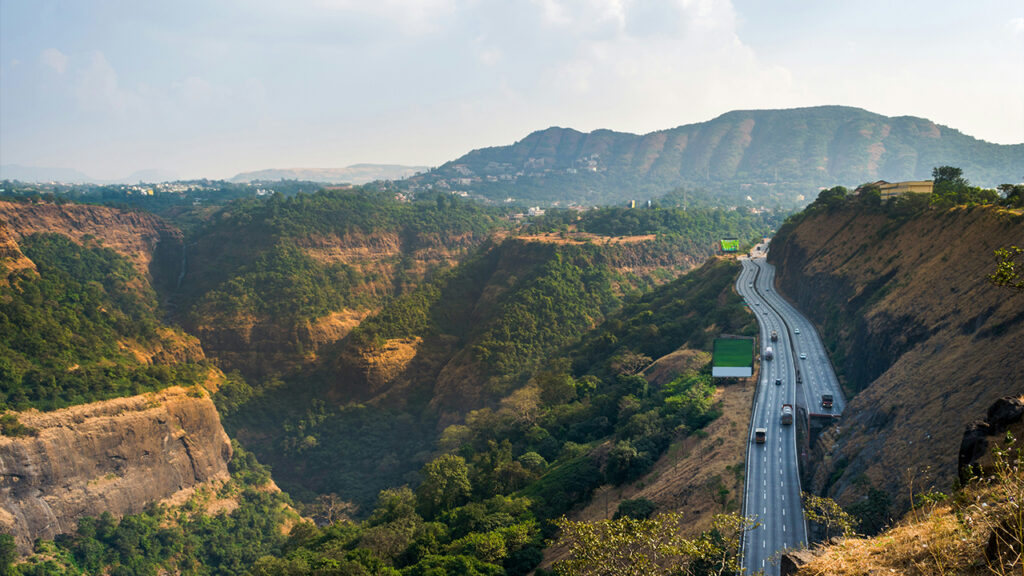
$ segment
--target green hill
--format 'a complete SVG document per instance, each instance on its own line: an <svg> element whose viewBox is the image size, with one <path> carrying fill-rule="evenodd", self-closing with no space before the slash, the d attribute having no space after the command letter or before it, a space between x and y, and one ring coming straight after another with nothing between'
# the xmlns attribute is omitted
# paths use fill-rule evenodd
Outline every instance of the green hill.
<svg viewBox="0 0 1024 576"><path fill-rule="evenodd" d="M618 203L661 196L680 187L705 191L690 200L726 204L743 204L750 195L754 205L798 206L813 198L819 188L840 184L851 185L883 179L890 181L929 179L932 167L944 165L960 166L980 185L993 187L1004 182L1018 182L1024 159L1024 144L1000 145L982 141L926 119L908 116L889 117L850 107L826 106L783 110L732 111L709 121L640 135L603 130L584 133L571 129L554 127L535 132L513 145L478 149L406 182L411 186L467 190L501 202L509 197L525 202Z"/></svg>

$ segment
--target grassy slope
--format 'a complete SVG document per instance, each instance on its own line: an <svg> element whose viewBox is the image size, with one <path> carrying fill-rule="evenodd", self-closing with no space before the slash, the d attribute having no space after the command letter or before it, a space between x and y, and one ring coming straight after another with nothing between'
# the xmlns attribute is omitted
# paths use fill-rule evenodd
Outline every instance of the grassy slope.
<svg viewBox="0 0 1024 576"><path fill-rule="evenodd" d="M813 214L794 227L787 226L774 241L770 259L779 266L780 290L810 314L820 329L848 393L855 393L840 423L838 436L828 435L818 454L821 460L811 489L826 492L844 503L854 502L872 486L886 490L899 510L907 509L906 479L947 491L953 483L961 434L966 424L982 415L997 397L1023 389L1019 350L1024 349L1024 298L988 284L984 277L994 269L993 249L1009 244L1024 245L1024 215L990 207L977 207L925 212L905 221L855 208Z"/></svg>

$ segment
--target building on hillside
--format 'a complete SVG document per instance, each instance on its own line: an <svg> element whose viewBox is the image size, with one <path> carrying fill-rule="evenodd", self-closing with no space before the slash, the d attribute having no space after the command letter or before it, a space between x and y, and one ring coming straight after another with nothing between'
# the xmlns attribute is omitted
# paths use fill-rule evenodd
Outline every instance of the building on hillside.
<svg viewBox="0 0 1024 576"><path fill-rule="evenodd" d="M879 181L859 187L854 193L858 193L867 188L877 188L880 192L881 198L883 201L910 193L923 194L931 194L933 191L933 181L929 180L925 181L908 181L891 183L880 179Z"/></svg>

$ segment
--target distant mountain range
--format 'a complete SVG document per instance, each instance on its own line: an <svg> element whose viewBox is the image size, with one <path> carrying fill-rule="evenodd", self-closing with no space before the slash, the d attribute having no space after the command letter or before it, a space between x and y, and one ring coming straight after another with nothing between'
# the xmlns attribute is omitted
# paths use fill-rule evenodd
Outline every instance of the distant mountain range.
<svg viewBox="0 0 1024 576"><path fill-rule="evenodd" d="M425 166L412 166L381 164L356 164L343 168L308 168L268 169L241 173L231 178L231 182L248 182L256 180L274 181L284 179L331 183L341 183L360 184L380 180L400 180L430 169Z"/></svg>
<svg viewBox="0 0 1024 576"><path fill-rule="evenodd" d="M84 183L95 184L134 184L140 182L146 182L150 183L175 180L175 173L166 170L154 169L139 170L123 178L113 179L101 179L90 176L78 170L58 167L46 167L26 166L15 164L0 165L0 180L17 180L23 182L56 182L80 184Z"/></svg>
<svg viewBox="0 0 1024 576"><path fill-rule="evenodd" d="M722 200L786 205L810 202L820 187L853 186L881 179L892 181L929 179L934 166L951 165L963 168L966 177L975 185L990 186L1024 180L1024 144L1002 145L982 141L926 119L906 116L889 117L850 107L826 106L799 109L734 111L705 122L640 135L603 130L586 133L557 126L536 132L511 145L475 150L428 173L410 179L411 186L466 191L497 200L508 199L543 202L613 203L659 196L680 187L708 192Z"/></svg>

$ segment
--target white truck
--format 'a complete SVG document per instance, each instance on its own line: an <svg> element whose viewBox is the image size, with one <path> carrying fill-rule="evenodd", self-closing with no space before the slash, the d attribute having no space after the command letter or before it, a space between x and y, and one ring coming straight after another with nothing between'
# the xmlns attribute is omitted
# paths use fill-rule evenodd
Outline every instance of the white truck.
<svg viewBox="0 0 1024 576"><path fill-rule="evenodd" d="M781 423L784 425L791 425L793 422L793 406L790 404L783 404L781 412Z"/></svg>

